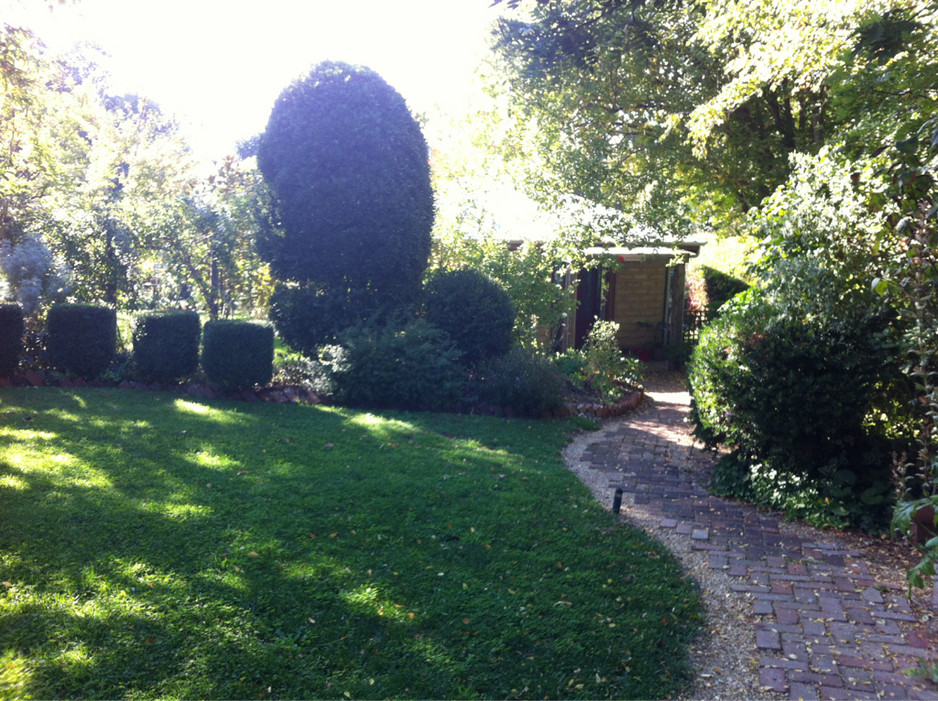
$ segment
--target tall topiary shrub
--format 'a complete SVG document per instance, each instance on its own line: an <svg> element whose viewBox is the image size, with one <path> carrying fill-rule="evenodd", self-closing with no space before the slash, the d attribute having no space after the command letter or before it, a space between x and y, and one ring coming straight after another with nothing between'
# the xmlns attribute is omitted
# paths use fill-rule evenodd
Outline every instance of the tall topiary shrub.
<svg viewBox="0 0 938 701"><path fill-rule="evenodd" d="M132 330L133 358L138 373L147 381L169 382L194 373L198 367L201 324L198 313L188 310L172 310L160 312L144 312L134 318Z"/></svg>
<svg viewBox="0 0 938 701"><path fill-rule="evenodd" d="M467 363L474 364L485 359L498 357L508 352L512 345L512 333L515 317L514 307L508 295L496 282L479 272L470 268L435 274L428 283L426 290L426 318L429 323L445 331L453 340Z"/></svg>
<svg viewBox="0 0 938 701"><path fill-rule="evenodd" d="M331 61L315 66L310 73L284 90L276 102L258 147L258 166L273 195L280 227L259 235L258 247L277 278L312 290L308 298L339 308L359 292L353 303L375 308L417 298L430 252L434 210L426 141L402 97L372 70ZM294 304L279 305L278 327L303 327L297 318L305 313ZM368 309L357 309L360 318L369 318ZM290 294L291 303L299 299L295 293Z"/></svg>
<svg viewBox="0 0 938 701"><path fill-rule="evenodd" d="M274 341L273 329L269 325L237 320L212 320L205 324L203 332L202 366L209 381L225 389L235 389L267 384L271 380L273 369Z"/></svg>
<svg viewBox="0 0 938 701"><path fill-rule="evenodd" d="M19 359L23 346L23 336L25 328L24 317L22 309L18 304L0 304L0 377L14 374L19 364Z"/></svg>
<svg viewBox="0 0 938 701"><path fill-rule="evenodd" d="M367 289L348 289L339 294L331 294L327 291L315 287L290 284L278 284L271 300L269 315L280 336L290 347L311 357L315 357L318 347L333 343L344 330L364 322L376 323L386 321L388 317L395 317L400 310L376 300L376 294Z"/></svg>
<svg viewBox="0 0 938 701"><path fill-rule="evenodd" d="M49 309L46 322L47 347L52 365L59 370L91 379L105 371L116 355L117 324L115 310L107 307L87 304L58 304Z"/></svg>

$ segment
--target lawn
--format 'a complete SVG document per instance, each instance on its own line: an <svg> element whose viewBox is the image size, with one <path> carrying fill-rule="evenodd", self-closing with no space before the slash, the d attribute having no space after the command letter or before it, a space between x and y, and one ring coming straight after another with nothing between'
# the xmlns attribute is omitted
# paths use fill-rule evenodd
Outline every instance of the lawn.
<svg viewBox="0 0 938 701"><path fill-rule="evenodd" d="M22 698L339 698L666 697L687 680L686 645L701 623L700 603L692 584L662 547L630 528L619 526L559 460L571 426L567 423L434 414L372 414L322 407L198 401L171 394L104 389L0 389L0 696Z"/></svg>

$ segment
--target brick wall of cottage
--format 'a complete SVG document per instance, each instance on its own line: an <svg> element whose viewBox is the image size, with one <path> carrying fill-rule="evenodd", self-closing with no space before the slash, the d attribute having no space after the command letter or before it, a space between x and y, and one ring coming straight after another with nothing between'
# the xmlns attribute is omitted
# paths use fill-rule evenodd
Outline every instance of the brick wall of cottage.
<svg viewBox="0 0 938 701"><path fill-rule="evenodd" d="M667 266L659 260L652 262L622 262L615 281L613 317L620 325L618 336L621 348L639 348L659 344L662 338L661 325L664 318Z"/></svg>

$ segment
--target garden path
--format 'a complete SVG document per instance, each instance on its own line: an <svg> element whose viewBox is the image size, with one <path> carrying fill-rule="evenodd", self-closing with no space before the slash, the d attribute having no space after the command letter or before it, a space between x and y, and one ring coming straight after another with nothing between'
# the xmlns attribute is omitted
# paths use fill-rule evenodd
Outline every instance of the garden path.
<svg viewBox="0 0 938 701"><path fill-rule="evenodd" d="M617 487L623 488L622 516L664 541L680 558L700 586L708 609L708 639L693 644L697 681L689 698L730 698L755 692L764 698L819 699L861 698L938 699L938 685L901 673L927 660L938 661L935 633L938 611L930 596L917 594L908 600L903 575L912 553L906 544L785 522L781 515L707 494L706 486L714 459L695 445L686 420L690 400L679 374L653 374L646 385L647 402L635 413L606 422L598 432L584 436L566 454L567 463L608 506Z"/></svg>

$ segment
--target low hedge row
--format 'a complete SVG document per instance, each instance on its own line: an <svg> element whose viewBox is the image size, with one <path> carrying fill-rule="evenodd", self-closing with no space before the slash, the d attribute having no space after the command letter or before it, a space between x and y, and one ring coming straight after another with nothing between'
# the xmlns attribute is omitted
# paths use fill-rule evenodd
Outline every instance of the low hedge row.
<svg viewBox="0 0 938 701"><path fill-rule="evenodd" d="M138 376L146 381L169 382L192 375L199 368L201 340L201 362L203 371L210 382L224 389L234 389L267 384L272 377L274 345L273 329L268 325L244 321L216 320L207 322L203 330L198 314L192 311L172 310L137 314L132 323L133 363ZM117 318L114 309L90 304L59 304L48 310L45 332L49 363L57 370L89 379L103 374L116 358L117 334ZM0 308L0 377L16 373L23 347L24 319L21 308L14 304L2 304Z"/></svg>

